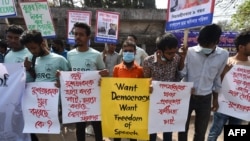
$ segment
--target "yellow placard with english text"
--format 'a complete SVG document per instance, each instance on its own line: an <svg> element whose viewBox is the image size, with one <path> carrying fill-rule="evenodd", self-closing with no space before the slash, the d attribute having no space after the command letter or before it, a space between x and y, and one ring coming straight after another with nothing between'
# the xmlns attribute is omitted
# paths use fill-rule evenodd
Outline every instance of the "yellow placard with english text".
<svg viewBox="0 0 250 141"><path fill-rule="evenodd" d="M149 140L148 127L148 120L149 98L149 89L150 79L144 78L102 78L101 83L101 111L102 131L104 137L119 138L125 138L145 140Z"/></svg>

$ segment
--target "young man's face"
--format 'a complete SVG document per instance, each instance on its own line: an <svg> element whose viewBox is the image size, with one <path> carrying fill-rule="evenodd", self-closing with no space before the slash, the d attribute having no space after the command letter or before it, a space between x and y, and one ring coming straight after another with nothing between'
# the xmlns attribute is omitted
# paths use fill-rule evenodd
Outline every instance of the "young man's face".
<svg viewBox="0 0 250 141"><path fill-rule="evenodd" d="M6 35L6 41L8 45L8 47L9 47L14 50L17 50L22 47L20 42L19 38L21 35L10 32L7 32Z"/></svg>
<svg viewBox="0 0 250 141"><path fill-rule="evenodd" d="M87 36L86 31L85 29L79 27L75 27L74 30L75 41L77 46L82 46L87 45L90 38L90 36Z"/></svg>
<svg viewBox="0 0 250 141"><path fill-rule="evenodd" d="M39 44L34 42L31 42L26 44L25 45L32 54L37 57L42 55L44 51L43 51L41 46L43 46Z"/></svg>
<svg viewBox="0 0 250 141"><path fill-rule="evenodd" d="M114 50L115 52L116 46L115 44L108 44L108 50L113 52Z"/></svg>
<svg viewBox="0 0 250 141"><path fill-rule="evenodd" d="M173 60L177 51L177 48L170 48L172 49L168 49L164 50L163 55L164 58L166 58L166 60L171 61Z"/></svg>

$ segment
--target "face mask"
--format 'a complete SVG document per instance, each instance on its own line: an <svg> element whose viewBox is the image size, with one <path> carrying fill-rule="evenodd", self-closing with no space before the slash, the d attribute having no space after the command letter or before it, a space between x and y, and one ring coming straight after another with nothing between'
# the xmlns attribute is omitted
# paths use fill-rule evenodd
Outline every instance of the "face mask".
<svg viewBox="0 0 250 141"><path fill-rule="evenodd" d="M208 48L200 47L200 51L204 54L207 54L205 55L212 53L213 49Z"/></svg>
<svg viewBox="0 0 250 141"><path fill-rule="evenodd" d="M164 61L166 61L166 58L162 56L161 55L161 60Z"/></svg>
<svg viewBox="0 0 250 141"><path fill-rule="evenodd" d="M123 59L126 63L130 63L134 60L135 56L134 52L123 52Z"/></svg>

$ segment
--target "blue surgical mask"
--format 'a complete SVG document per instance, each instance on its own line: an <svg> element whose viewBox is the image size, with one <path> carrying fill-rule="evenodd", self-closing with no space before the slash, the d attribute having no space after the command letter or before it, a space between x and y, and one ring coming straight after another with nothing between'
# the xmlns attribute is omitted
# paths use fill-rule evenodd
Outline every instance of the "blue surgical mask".
<svg viewBox="0 0 250 141"><path fill-rule="evenodd" d="M200 46L200 51L204 54L208 55L208 54L212 53L213 49L209 48L205 48Z"/></svg>
<svg viewBox="0 0 250 141"><path fill-rule="evenodd" d="M134 52L123 52L123 60L127 63L131 63L133 60L134 62L135 56Z"/></svg>

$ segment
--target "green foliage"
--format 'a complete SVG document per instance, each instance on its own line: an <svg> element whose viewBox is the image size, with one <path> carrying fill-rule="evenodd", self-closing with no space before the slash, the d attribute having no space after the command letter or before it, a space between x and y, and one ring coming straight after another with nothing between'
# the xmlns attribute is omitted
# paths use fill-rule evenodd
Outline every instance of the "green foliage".
<svg viewBox="0 0 250 141"><path fill-rule="evenodd" d="M231 23L233 28L242 29L242 28L246 28L250 27L250 0L246 0L240 5L239 6L235 14L233 14L231 18L232 18L232 22Z"/></svg>

